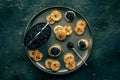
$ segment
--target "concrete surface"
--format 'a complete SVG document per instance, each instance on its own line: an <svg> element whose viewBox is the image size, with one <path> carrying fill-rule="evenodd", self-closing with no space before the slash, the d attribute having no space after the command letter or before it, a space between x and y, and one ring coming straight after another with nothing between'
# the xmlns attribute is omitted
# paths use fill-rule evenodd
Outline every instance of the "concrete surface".
<svg viewBox="0 0 120 80"><path fill-rule="evenodd" d="M0 0L0 80L120 80L120 0ZM40 70L33 65L30 61L25 53L25 51L23 45L23 37L25 28L28 22L31 18L34 15L39 11L47 7L51 7L52 6L66 6L74 9L84 15L84 16L88 21L93 34L94 42L93 49L89 58L87 61L88 65L87 67L83 66L76 71L70 74L60 76L56 76L45 73Z"/></svg>

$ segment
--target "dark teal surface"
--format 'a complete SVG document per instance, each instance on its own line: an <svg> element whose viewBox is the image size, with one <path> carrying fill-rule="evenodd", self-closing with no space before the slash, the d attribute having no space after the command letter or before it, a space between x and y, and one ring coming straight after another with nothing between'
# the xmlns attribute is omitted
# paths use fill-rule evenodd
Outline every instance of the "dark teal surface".
<svg viewBox="0 0 120 80"><path fill-rule="evenodd" d="M0 80L120 80L120 28L120 0L0 0ZM23 44L24 31L27 24L31 17L41 10L47 7L51 7L52 6L66 6L74 9L84 15L84 16L88 21L93 34L93 43L94 43L92 52L87 61L88 65L87 67L83 66L76 71L72 73L65 75L60 76L56 76L45 73L34 66L30 61L25 53L25 50Z"/></svg>

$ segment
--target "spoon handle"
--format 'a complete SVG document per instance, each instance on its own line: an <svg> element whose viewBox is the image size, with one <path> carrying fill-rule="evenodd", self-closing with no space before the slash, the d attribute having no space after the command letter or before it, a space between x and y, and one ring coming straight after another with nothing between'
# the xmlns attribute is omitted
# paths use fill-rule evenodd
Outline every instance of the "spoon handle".
<svg viewBox="0 0 120 80"><path fill-rule="evenodd" d="M80 54L75 50L77 49L72 48L73 50L78 56L82 61L82 63L83 61L86 66L87 66L87 64L83 59Z"/></svg>

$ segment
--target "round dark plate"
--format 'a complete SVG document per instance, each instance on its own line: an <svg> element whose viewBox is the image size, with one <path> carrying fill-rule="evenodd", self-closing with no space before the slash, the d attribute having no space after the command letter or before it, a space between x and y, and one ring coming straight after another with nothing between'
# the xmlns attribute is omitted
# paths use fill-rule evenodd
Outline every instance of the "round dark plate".
<svg viewBox="0 0 120 80"><path fill-rule="evenodd" d="M81 14L70 8L62 7L51 7L46 9L45 9L41 11L31 19L26 28L25 33L26 35L26 32L30 30L32 27L33 26L41 22L46 22L46 16L51 13L52 10L56 9L60 11L61 11L62 15L62 20L59 21L52 25L50 25L51 27L51 35L48 41L44 45L39 48L39 50L43 53L43 57L41 61L40 62L36 62L28 56L34 65L43 71L51 74L55 74L57 75L62 74L66 74L74 71L81 67L83 64L84 66L84 64L80 58L71 50L67 48L67 43L70 41L74 43L75 47L75 48L79 53L82 57L85 62L88 58L92 48L92 36L91 31L89 27L89 25L87 21ZM67 24L72 26L72 29L74 29L76 22L80 19L84 19L86 21L87 25L87 26L83 35L79 36L77 36L74 32L74 30L71 36L67 37L64 41L60 41L55 38L54 32L53 30L56 25L60 25L63 26ZM66 52L70 52L74 54L76 62L77 62L77 67L73 70L69 70L65 68L65 63L64 65L63 57ZM60 70L56 71L48 70L44 65L44 63L47 58L52 58L56 60L59 60L61 64L61 66ZM48 48L51 47L52 44L56 43L57 43L61 45L63 50L62 51L61 55L55 58L54 57L50 57L48 54ZM76 17L73 22L67 22L64 17L65 12L71 10L69 11L74 11L76 15ZM86 49L82 50L78 47L77 42L81 39L83 38L88 40L89 47ZM28 50L30 49L26 49L28 55Z"/></svg>

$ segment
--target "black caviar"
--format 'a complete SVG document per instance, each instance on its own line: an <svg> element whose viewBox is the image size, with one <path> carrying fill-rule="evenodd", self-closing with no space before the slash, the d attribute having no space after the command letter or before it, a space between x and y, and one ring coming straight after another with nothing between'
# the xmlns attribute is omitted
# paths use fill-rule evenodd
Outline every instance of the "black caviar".
<svg viewBox="0 0 120 80"><path fill-rule="evenodd" d="M60 49L56 48L58 47L54 47L52 48L51 49L51 55L55 56L59 54L60 53Z"/></svg>
<svg viewBox="0 0 120 80"><path fill-rule="evenodd" d="M35 25L30 29L28 30L25 36L24 40L24 44L27 48L32 49L36 49L40 47L46 43L50 37L51 33L51 28L49 24L46 26L47 23L46 22L43 22L39 23Z"/></svg>
<svg viewBox="0 0 120 80"><path fill-rule="evenodd" d="M87 48L86 47L86 42L85 41L81 41L78 43L80 48L83 49Z"/></svg>
<svg viewBox="0 0 120 80"><path fill-rule="evenodd" d="M68 21L73 21L75 17L75 13L72 11L67 11L65 14L65 19Z"/></svg>
<svg viewBox="0 0 120 80"><path fill-rule="evenodd" d="M74 48L74 44L72 42L68 42L67 45L67 46L69 49Z"/></svg>

